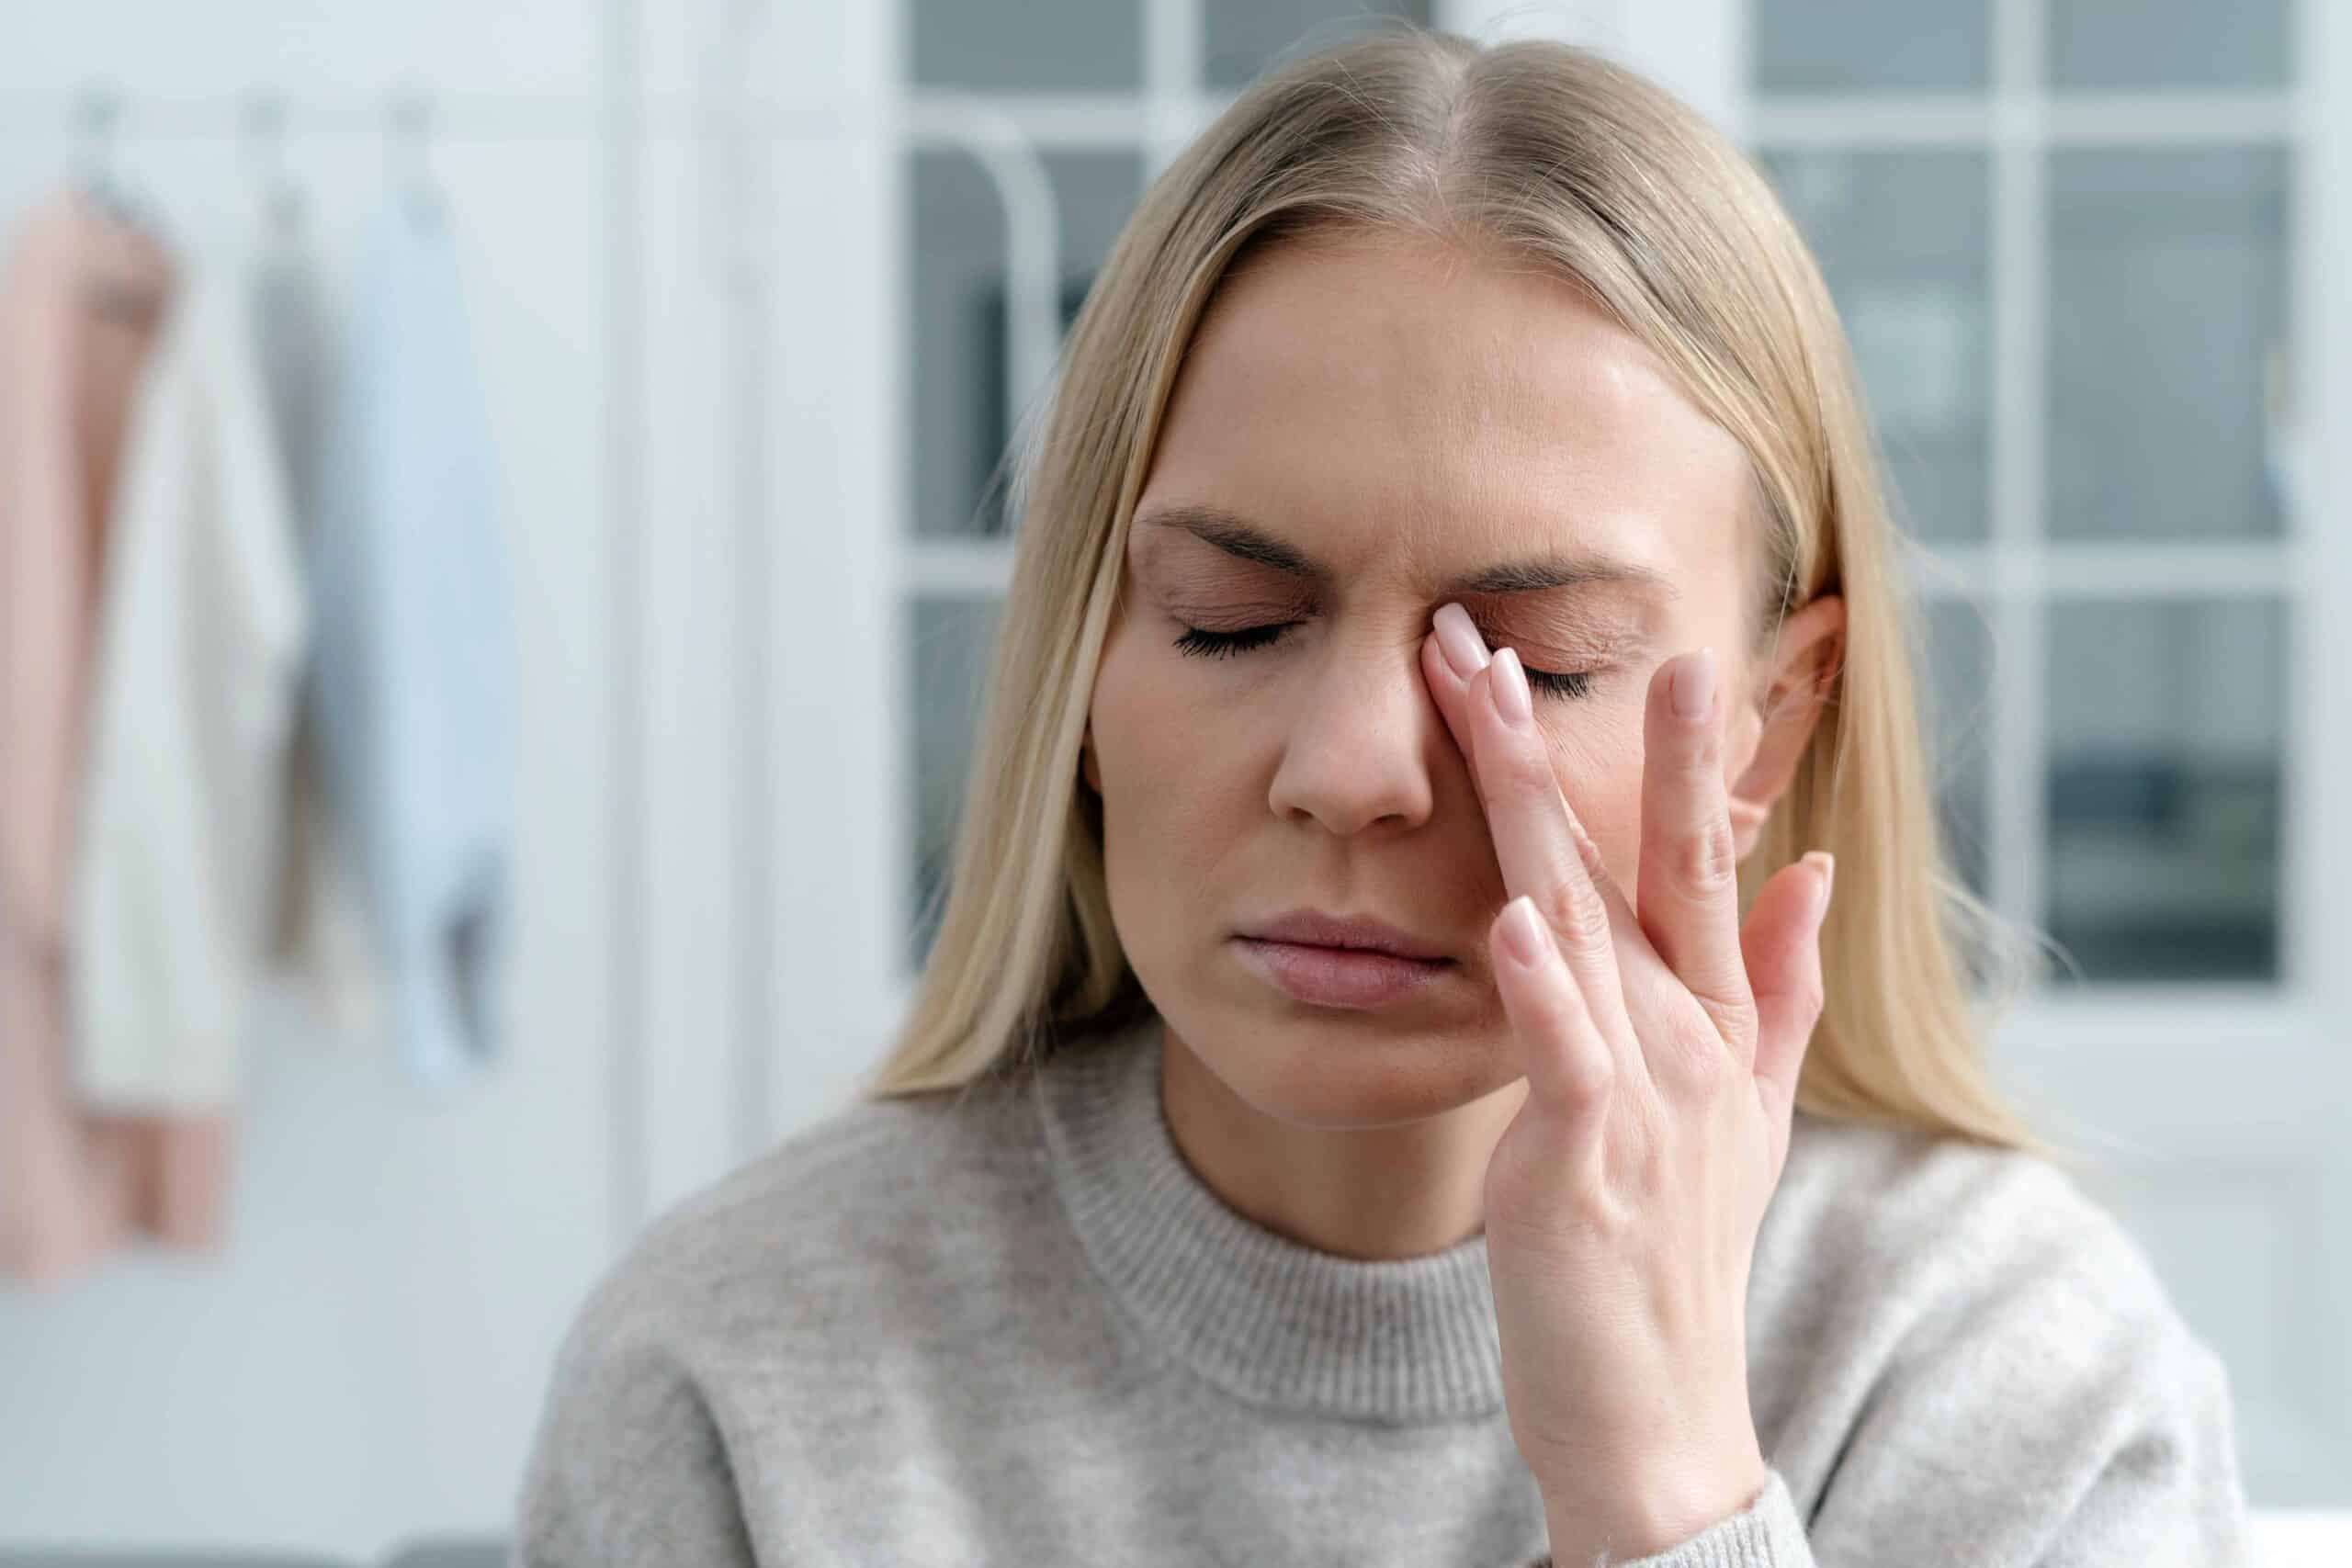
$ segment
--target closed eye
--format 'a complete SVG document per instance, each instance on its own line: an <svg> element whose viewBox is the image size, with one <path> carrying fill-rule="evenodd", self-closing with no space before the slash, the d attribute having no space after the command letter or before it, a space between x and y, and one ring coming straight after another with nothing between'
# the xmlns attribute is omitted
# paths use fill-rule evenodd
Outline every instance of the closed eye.
<svg viewBox="0 0 2352 1568"><path fill-rule="evenodd" d="M1188 626L1173 645L1187 656L1209 658L1229 657L1272 646L1284 630L1297 622L1267 625L1231 632L1216 632ZM1592 671L1552 672L1521 664L1532 689L1550 695L1572 698L1589 695Z"/></svg>

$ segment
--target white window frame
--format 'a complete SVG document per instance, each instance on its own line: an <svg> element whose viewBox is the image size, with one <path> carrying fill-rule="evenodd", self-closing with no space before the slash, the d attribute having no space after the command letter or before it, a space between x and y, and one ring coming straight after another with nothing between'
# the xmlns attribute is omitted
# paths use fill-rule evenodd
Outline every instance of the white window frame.
<svg viewBox="0 0 2352 1568"><path fill-rule="evenodd" d="M1747 82L1747 0L1596 0L1550 8L1455 0L1438 6L1439 25L1485 37L1549 30L1600 43L1659 78L1750 146L1944 144L1985 148L1995 164L1994 525L1983 544L1941 549L1918 585L1931 598L1954 579L1984 587L2000 647L1991 806L1993 896L2002 909L2031 919L2041 908L2043 740L2040 731L2043 595L2081 595L2112 577L2147 596L2281 592L2295 606L2289 656L2295 689L2286 761L2280 980L2277 984L2144 987L2092 982L2041 992L2007 1018L1997 1048L2023 1058L2070 1040L2096 1051L2209 1048L2217 1034L2310 1054L2352 1036L2351 912L2329 878L2352 864L2352 829L2325 807L2352 784L2352 544L2316 525L2352 500L2346 444L2312 441L2307 491L2278 541L2090 546L2041 541L2039 314L2044 265L2038 152L2045 140L2286 140L2292 147L2297 251L2291 261L2295 394L2313 430L2352 429L2352 329L2320 279L2351 271L2352 136L2335 84L2352 87L2352 17L2325 4L2297 7L2299 85L2285 95L2119 95L2046 106L2006 85L2036 76L2041 0L1996 0L1995 95L1756 100ZM902 404L870 409L872 441L820 464L840 475L828 504L882 520L880 530L792 530L778 572L871 590L794 602L806 620L778 634L798 649L823 634L884 651L869 669L808 673L808 655L781 657L775 716L787 734L848 694L858 709L833 756L860 781L856 789L815 789L789 764L776 770L774 831L779 849L776 1039L789 1064L741 1086L786 1126L806 1114L812 1043L842 1082L866 1066L911 999L904 950L910 871L908 656L899 629L917 595L1001 596L1010 578L1011 541L924 538L912 534L905 474L912 454ZM857 321L831 327L843 354L875 356L883 385L900 375L906 149L954 145L971 150L1004 194L1014 336L1009 403L1023 409L1043 394L1054 351L1057 218L1037 154L1047 150L1140 151L1148 180L1230 100L1202 86L1201 0L1143 0L1142 85L1123 94L942 92L904 80L910 0L899 0L855 43L852 113L871 107L882 145L856 163L888 192L878 206L849 196L861 225L833 231L862 270ZM820 919L802 888L859 888L850 909ZM849 829L813 849L805 824L846 812ZM779 420L780 468L811 441ZM787 334L777 352L809 352Z"/></svg>

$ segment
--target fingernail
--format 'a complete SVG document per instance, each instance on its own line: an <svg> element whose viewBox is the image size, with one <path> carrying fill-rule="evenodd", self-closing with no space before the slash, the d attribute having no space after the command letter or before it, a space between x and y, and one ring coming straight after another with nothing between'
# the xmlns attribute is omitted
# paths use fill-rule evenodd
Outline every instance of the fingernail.
<svg viewBox="0 0 2352 1568"><path fill-rule="evenodd" d="M1671 702L1677 716L1690 721L1703 720L1710 712L1713 691L1713 664L1711 648L1702 648L1679 662L1671 678Z"/></svg>
<svg viewBox="0 0 2352 1568"><path fill-rule="evenodd" d="M1500 933L1504 946L1513 959L1524 966L1534 967L1539 962L1543 934L1540 919L1529 896L1522 894L1510 900L1500 921Z"/></svg>
<svg viewBox="0 0 2352 1568"><path fill-rule="evenodd" d="M1516 728L1532 720L1532 694L1521 666L1514 649L1505 647L1494 655L1489 677L1491 698L1498 712L1507 724Z"/></svg>
<svg viewBox="0 0 2352 1568"><path fill-rule="evenodd" d="M1488 655L1482 637L1465 611L1456 603L1449 602L1435 612L1434 622L1442 650L1449 666L1457 676L1466 681L1488 662Z"/></svg>
<svg viewBox="0 0 2352 1568"><path fill-rule="evenodd" d="M1829 851L1815 851L1808 853L1804 858L1818 863L1818 886L1815 897L1815 911L1816 921L1825 916L1831 898L1835 874L1835 857Z"/></svg>

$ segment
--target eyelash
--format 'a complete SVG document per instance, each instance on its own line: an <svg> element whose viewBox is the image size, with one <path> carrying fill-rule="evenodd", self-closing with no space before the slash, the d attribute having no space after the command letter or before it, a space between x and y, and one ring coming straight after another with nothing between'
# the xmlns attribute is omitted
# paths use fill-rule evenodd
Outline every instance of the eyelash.
<svg viewBox="0 0 2352 1568"><path fill-rule="evenodd" d="M1188 626L1173 646L1187 656L1210 658L1224 657L1261 649L1273 643L1291 623L1283 623L1224 633ZM1592 677L1589 671L1556 673L1521 665L1532 689L1550 695L1577 699L1589 694Z"/></svg>

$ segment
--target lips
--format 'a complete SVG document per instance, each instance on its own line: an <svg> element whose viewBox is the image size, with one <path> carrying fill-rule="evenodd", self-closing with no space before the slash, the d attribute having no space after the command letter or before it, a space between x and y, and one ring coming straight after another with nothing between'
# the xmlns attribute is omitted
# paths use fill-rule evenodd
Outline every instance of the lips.
<svg viewBox="0 0 2352 1568"><path fill-rule="evenodd" d="M1340 948L1238 936L1234 942L1247 965L1296 1001L1322 1007L1369 1009L1394 1004L1455 972L1456 966L1448 960L1407 958L1377 950Z"/></svg>
<svg viewBox="0 0 2352 1568"><path fill-rule="evenodd" d="M1251 926L1238 933L1244 938L1326 948L1388 953L1400 958L1442 961L1450 956L1442 946L1423 941L1373 917L1341 917L1305 908L1289 911L1272 919Z"/></svg>
<svg viewBox="0 0 2352 1568"><path fill-rule="evenodd" d="M1398 1002L1457 967L1442 949L1371 917L1337 917L1312 909L1298 909L1235 934L1237 946L1250 967L1295 999L1313 1005L1346 1008L1374 1008Z"/></svg>

